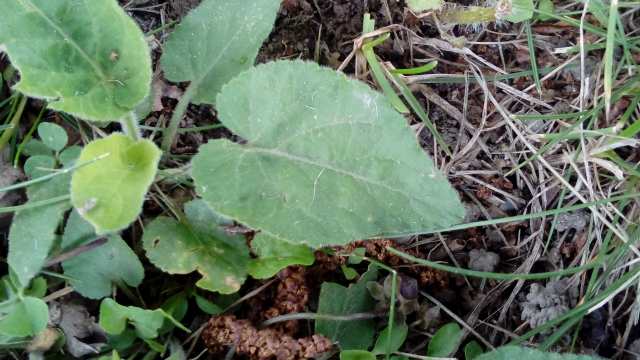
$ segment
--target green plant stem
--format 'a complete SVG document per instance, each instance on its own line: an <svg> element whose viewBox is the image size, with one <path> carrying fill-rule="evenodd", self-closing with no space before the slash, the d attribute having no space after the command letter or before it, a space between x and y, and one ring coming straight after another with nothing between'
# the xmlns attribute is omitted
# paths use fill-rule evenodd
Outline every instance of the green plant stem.
<svg viewBox="0 0 640 360"><path fill-rule="evenodd" d="M195 94L198 85L195 83L191 83L179 101L175 108L169 123L168 127L164 130L164 134L162 144L162 150L167 154L169 154L172 146L177 135L180 123L186 112L187 108Z"/></svg>
<svg viewBox="0 0 640 360"><path fill-rule="evenodd" d="M0 214L6 213L10 213L22 210L30 209L45 206L67 201L70 199L70 195L64 195L62 196L56 197L49 199L40 201L30 202L22 205L7 207L0 207Z"/></svg>
<svg viewBox="0 0 640 360"><path fill-rule="evenodd" d="M571 275L599 267L604 263L602 258L579 267L575 267L553 272L546 272L530 274L497 273L476 271L454 267L423 259L417 258L391 247L386 247L387 251L414 263L425 266L459 275L486 279L503 280L509 281L514 280L539 280L556 277Z"/></svg>
<svg viewBox="0 0 640 360"><path fill-rule="evenodd" d="M134 140L137 141L141 139L141 135L137 117L133 111L130 112L120 121L123 131Z"/></svg>
<svg viewBox="0 0 640 360"><path fill-rule="evenodd" d="M312 313L292 313L278 316L267 320L262 323L261 327L269 326L277 323L282 322L293 320L310 320L341 321L351 321L373 319L380 317L374 313L357 313L346 315L336 315Z"/></svg>
<svg viewBox="0 0 640 360"><path fill-rule="evenodd" d="M447 228L408 232L404 233L394 233L380 234L379 237L396 238L409 236L439 233L462 230L478 227L514 222L525 221L533 219L540 218L587 208L615 202L627 199L640 198L640 193L630 193L596 201L569 206L561 208L543 211L534 213L480 221L456 225Z"/></svg>
<svg viewBox="0 0 640 360"><path fill-rule="evenodd" d="M27 96L21 96L19 103L9 123L10 127L4 131L0 137L0 150L1 152L9 142L18 127L19 122L22 116L27 100Z"/></svg>
<svg viewBox="0 0 640 360"><path fill-rule="evenodd" d="M93 163L100 160L110 156L110 154L104 154L91 160L77 164L71 167L62 169L40 177L30 180L22 182L12 185L6 187L0 188L0 193L1 193L18 189L23 188L43 182L47 181L55 177L66 174L77 169Z"/></svg>
<svg viewBox="0 0 640 360"><path fill-rule="evenodd" d="M41 109L35 121L25 136L24 135L21 142L18 146L14 158L14 166L18 166L18 161L21 154L23 150L26 145L32 138L33 134L36 130L41 121L46 110L46 104Z"/></svg>

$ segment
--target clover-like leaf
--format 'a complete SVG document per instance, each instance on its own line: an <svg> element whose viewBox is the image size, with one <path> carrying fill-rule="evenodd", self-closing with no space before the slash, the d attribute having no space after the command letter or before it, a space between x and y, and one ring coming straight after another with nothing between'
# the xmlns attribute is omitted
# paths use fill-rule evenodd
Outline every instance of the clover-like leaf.
<svg viewBox="0 0 640 360"><path fill-rule="evenodd" d="M322 284L319 300L318 309L318 314L341 315L347 315L366 312L372 310L374 306L374 300L370 297L366 286L367 282L376 280L378 270L372 266L361 278L357 283L347 287L334 283L326 282ZM337 342L342 350L359 350L368 349L373 340L375 323L371 320L336 321L326 320L316 320L315 325L315 331Z"/></svg>
<svg viewBox="0 0 640 360"><path fill-rule="evenodd" d="M568 354L562 354L540 351L535 349L513 346L505 346L499 348L494 351L486 353L475 358L477 360L510 360L514 359L525 360L596 360L601 358L593 356Z"/></svg>
<svg viewBox="0 0 640 360"><path fill-rule="evenodd" d="M194 91L192 101L196 103L214 103L218 93L224 84L241 72L253 66L260 47L271 31L282 0L253 0L249 1L205 0L186 16L167 40L161 60L161 64L167 79L174 82L191 82L191 91Z"/></svg>
<svg viewBox="0 0 640 360"><path fill-rule="evenodd" d="M41 140L46 146L52 150L57 152L62 150L66 145L68 141L68 137L66 131L60 126L54 123L43 122L39 125L37 130L39 136Z"/></svg>
<svg viewBox="0 0 640 360"><path fill-rule="evenodd" d="M120 236L112 235L107 238L106 243L96 248L78 255L62 263L65 275L71 279L70 283L76 291L87 298L96 299L102 298L110 295L113 283L124 283L134 287L139 285L144 277L144 269L137 256ZM62 244L63 249L69 249L86 244L97 238L92 226L80 217L75 210L70 216L65 229Z"/></svg>
<svg viewBox="0 0 640 360"><path fill-rule="evenodd" d="M33 277L38 274L45 262L51 248L56 238L56 232L65 212L71 206L69 201L62 200L51 204L33 208L29 208L16 212L11 225L9 236L9 246L8 263L22 286L26 286ZM66 173L50 179L46 182L34 185L27 189L27 194L30 202L50 200L68 195L70 177Z"/></svg>
<svg viewBox="0 0 640 360"><path fill-rule="evenodd" d="M0 303L0 334L15 337L20 337L33 336L45 329L49 318L49 314L47 305L43 300L33 297L26 297L20 298L15 298L7 302Z"/></svg>
<svg viewBox="0 0 640 360"><path fill-rule="evenodd" d="M291 265L311 265L315 260L314 252L309 247L304 245L294 244L260 233L255 236L251 242L251 247L258 258L250 260L248 273L256 279L266 279L273 276L283 269Z"/></svg>
<svg viewBox="0 0 640 360"><path fill-rule="evenodd" d="M161 309L151 310L147 310L132 306L124 306L119 304L110 298L106 298L101 302L100 309L99 324L109 335L118 335L124 332L127 327L127 324L131 324L135 329L137 335L143 339L152 339L158 337L158 332L167 316Z"/></svg>
<svg viewBox="0 0 640 360"><path fill-rule="evenodd" d="M161 152L154 143L148 140L142 140L136 141L125 135L117 133L102 139L96 140L86 145L77 161L83 163L99 159L75 171L71 183L71 195L73 204L83 218L90 222L99 234L118 231L126 227L135 220L141 211L147 190L154 180Z"/></svg>
<svg viewBox="0 0 640 360"><path fill-rule="evenodd" d="M164 271L175 274L187 274L196 270L204 276L195 285L207 290L228 294L237 292L245 280L247 271L246 267L249 260L249 252L244 237L227 235L221 228L216 216L202 200L195 200L185 204L185 212L186 218L183 222L167 217L160 217L156 219L147 226L143 236L143 243L147 256L152 263Z"/></svg>
<svg viewBox="0 0 640 360"><path fill-rule="evenodd" d="M465 213L458 196L416 141L415 135L404 118L393 109L385 98L364 84L316 64L297 61L279 61L254 68L238 76L224 88L217 101L219 116L224 125L245 141L239 143L223 140L214 140L203 146L193 161L193 174L199 195L215 210L268 235L290 242L307 244L313 247L344 244L354 240L410 232L425 232L447 227L460 221Z"/></svg>
<svg viewBox="0 0 640 360"><path fill-rule="evenodd" d="M30 96L47 99L49 108L70 113L86 120L99 121L111 121L118 120L133 109L148 93L151 80L151 61L148 47L138 26L120 7L116 0L12 0L3 2L3 15L0 20L0 45L7 53L12 63L20 72L20 82L16 85L16 89Z"/></svg>

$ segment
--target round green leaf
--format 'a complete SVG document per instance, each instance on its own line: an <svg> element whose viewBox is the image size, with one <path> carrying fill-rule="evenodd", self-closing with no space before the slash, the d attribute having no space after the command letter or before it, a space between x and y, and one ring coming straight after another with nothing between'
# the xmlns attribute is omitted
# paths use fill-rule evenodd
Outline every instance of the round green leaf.
<svg viewBox="0 0 640 360"><path fill-rule="evenodd" d="M436 357L448 357L451 353L455 352L461 339L462 333L460 326L456 323L448 323L440 328L434 335L428 346L427 356Z"/></svg>
<svg viewBox="0 0 640 360"><path fill-rule="evenodd" d="M28 158L25 163L23 167L25 174L31 178L35 178L50 174L55 168L55 160L52 156L48 155L36 155Z"/></svg>
<svg viewBox="0 0 640 360"><path fill-rule="evenodd" d="M33 336L45 329L49 318L48 308L45 302L40 299L33 297L25 297L21 299L16 299L9 304L5 303L0 307L0 334L8 336L19 337Z"/></svg>
<svg viewBox="0 0 640 360"><path fill-rule="evenodd" d="M83 218L92 223L98 235L118 231L126 227L135 220L141 211L147 190L154 180L161 152L154 143L148 140L136 141L122 134L117 133L90 143L84 148L77 163L84 163L100 158L100 159L78 169L73 175L71 183L71 196L73 204Z"/></svg>
<svg viewBox="0 0 640 360"><path fill-rule="evenodd" d="M450 226L463 220L464 210L456 193L416 141L415 135L405 119L392 108L387 99L364 84L316 64L297 61L279 61L256 67L238 76L224 88L217 101L220 118L224 125L245 141L239 144L226 140L214 140L203 146L193 161L193 175L200 195L213 209L272 237L294 243L303 243L315 247L345 244L354 240L412 232L427 232Z"/></svg>
<svg viewBox="0 0 640 360"><path fill-rule="evenodd" d="M66 145L68 141L68 137L66 131L60 126L56 124L52 123L41 123L38 127L37 131L40 138L43 143L52 150L57 152L62 150Z"/></svg>
<svg viewBox="0 0 640 360"><path fill-rule="evenodd" d="M79 157L81 153L82 149L80 146L74 145L63 150L59 155L59 159L62 164L66 167L71 167Z"/></svg>
<svg viewBox="0 0 640 360"><path fill-rule="evenodd" d="M20 72L20 81L15 88L29 96L47 99L50 109L64 111L84 119L101 122L118 120L133 109L148 93L151 80L151 62L149 50L140 29L115 0L14 0L3 2L3 15L0 24L0 45L7 53L12 63Z"/></svg>

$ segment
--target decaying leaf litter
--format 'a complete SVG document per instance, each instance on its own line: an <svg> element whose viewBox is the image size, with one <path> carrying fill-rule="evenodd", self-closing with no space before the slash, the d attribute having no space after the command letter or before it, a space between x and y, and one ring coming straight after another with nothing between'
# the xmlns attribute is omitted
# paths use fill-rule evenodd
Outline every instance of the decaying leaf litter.
<svg viewBox="0 0 640 360"><path fill-rule="evenodd" d="M637 140L620 138L607 130L635 121L634 70L620 69L613 89L630 88L617 93L607 115L583 120L583 127L573 126L580 115L559 119L553 115L602 110L605 66L601 58L606 40L602 34L550 17L523 24L489 24L440 28L428 16L420 18L408 11L402 1L339 1L284 0L275 28L259 54L259 61L305 58L343 71L377 87L359 50L364 14L368 11L376 21L376 28L388 29L392 36L374 49L385 69L412 68L437 59L438 67L431 73L403 76L453 153L451 158L416 115L407 114L422 146L432 155L436 165L445 172L466 204L466 222L537 213L635 192L638 160ZM497 222L434 235L399 234L394 244L388 240L368 242L334 249L332 254L316 253L316 263L305 269L287 269L270 280L249 280L234 299L194 291L199 275L167 276L145 262L146 278L134 294L123 294L124 301L154 310L170 297L185 292L201 307L190 309L183 323L196 331L209 315L226 309L229 315L215 318L204 332L249 331L233 340L222 340L209 346L224 353L250 354L253 341L263 322L288 313L312 313L318 309L320 287L330 282L348 285L346 268L363 275L368 262L352 264L347 255L364 247L366 256L396 269L400 275L399 317L408 316L410 331L402 352L424 355L429 338L447 322L459 322L465 338L461 343L474 339L486 346L499 346L595 298L587 309L595 310L579 320L582 326L563 328L557 323L529 341L554 349L630 358L639 334L635 324L635 294L632 287L618 287L613 294L606 288L630 269L621 267L636 256L619 241L634 241L637 203L629 199L590 211L584 208L555 216L525 218L502 224ZM453 275L444 271L418 266L386 250L393 245L414 256L476 271L503 273L540 273L588 265L608 251L618 260L602 273L579 272L562 280L506 281L477 278L469 274ZM131 1L122 3L146 32L183 16L197 2L177 1ZM168 182L154 186L144 206L143 220L178 211L194 197L190 187ZM157 69L154 82L162 95L156 95L154 111L144 122L151 129L167 125L182 87L172 88ZM183 133L174 145L174 153L190 157L208 139L235 136L221 126L203 131ZM311 321L285 319L263 333L265 345L286 333L302 340L313 334ZM190 105L181 128L216 125L216 114L211 107ZM140 222L124 232L123 237L143 259ZM290 341L278 345L291 351L297 349L326 350L322 340ZM635 7L620 9L623 29L632 37L635 27ZM588 7L582 18L586 24L607 25L601 9ZM154 60L160 55L165 36L172 30L168 27L154 33L151 39ZM382 302L374 320L367 319L376 330L383 330L390 304ZM186 353L195 356L200 350L198 330L183 343ZM584 3L555 3L555 10L574 11L579 22ZM633 45L627 53L620 49L613 59L634 62ZM532 73L529 39L535 49L538 76ZM228 232L254 236L235 224L227 224ZM45 116L74 132L60 116L52 113ZM390 281L380 270L379 285L390 288ZM465 37L465 47L455 47L454 37ZM36 116L39 107L36 101L29 104ZM72 294L56 299L65 302L76 297ZM185 159L173 158L168 161L183 165ZM539 150L543 156L528 161ZM584 46L596 48L585 55ZM82 300L89 310L96 305ZM610 239L612 231L621 238ZM354 53L353 61L344 62Z"/></svg>

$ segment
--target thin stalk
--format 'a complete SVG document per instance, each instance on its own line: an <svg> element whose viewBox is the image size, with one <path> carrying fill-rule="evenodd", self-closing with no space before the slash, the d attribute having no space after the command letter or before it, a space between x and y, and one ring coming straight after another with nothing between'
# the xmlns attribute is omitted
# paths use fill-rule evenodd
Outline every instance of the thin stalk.
<svg viewBox="0 0 640 360"><path fill-rule="evenodd" d="M30 202L22 205L6 207L0 207L0 214L6 213L10 213L22 210L30 209L54 204L67 201L70 199L70 195L64 195L62 196L56 197L49 199L40 201Z"/></svg>
<svg viewBox="0 0 640 360"><path fill-rule="evenodd" d="M376 237L396 238L416 235L420 235L446 232L470 229L470 228L514 222L525 221L554 215L583 209L595 206L616 202L627 199L640 198L640 193L630 193L596 201L569 206L557 209L548 210L534 213L480 221L456 225L447 228L418 230L404 233L390 233L382 234ZM421 243L417 242L416 245Z"/></svg>
<svg viewBox="0 0 640 360"><path fill-rule="evenodd" d="M593 269L599 267L603 264L603 259L599 259L582 266L570 268L553 272L545 272L529 274L505 273L484 272L459 268L423 259L417 258L391 247L385 248L391 253L414 263L425 266L459 275L488 279L511 281L514 280L539 280L570 275Z"/></svg>
<svg viewBox="0 0 640 360"><path fill-rule="evenodd" d="M135 141L141 140L141 135L138 118L133 111L127 114L120 122L122 128L125 134L129 136Z"/></svg>
<svg viewBox="0 0 640 360"><path fill-rule="evenodd" d="M167 154L169 154L172 146L177 135L180 123L185 115L187 108L196 93L197 85L196 83L191 83L179 101L175 108L167 128L165 129L162 144L162 150Z"/></svg>
<svg viewBox="0 0 640 360"><path fill-rule="evenodd" d="M108 153L99 156L91 160L77 164L73 166L68 168L64 168L43 176L30 180L22 182L5 187L0 188L0 193L1 193L27 187L33 185L47 181L55 177L66 174L80 168L110 156L110 154Z"/></svg>
<svg viewBox="0 0 640 360"><path fill-rule="evenodd" d="M19 103L9 123L10 127L4 131L0 137L0 150L1 152L9 142L18 127L19 122L22 116L27 100L27 96L21 96Z"/></svg>
<svg viewBox="0 0 640 360"><path fill-rule="evenodd" d="M261 327L266 327L277 323L294 320L309 320L340 321L350 321L374 319L380 316L374 313L356 313L345 315L337 315L313 313L292 313L278 316L267 320L261 323Z"/></svg>

